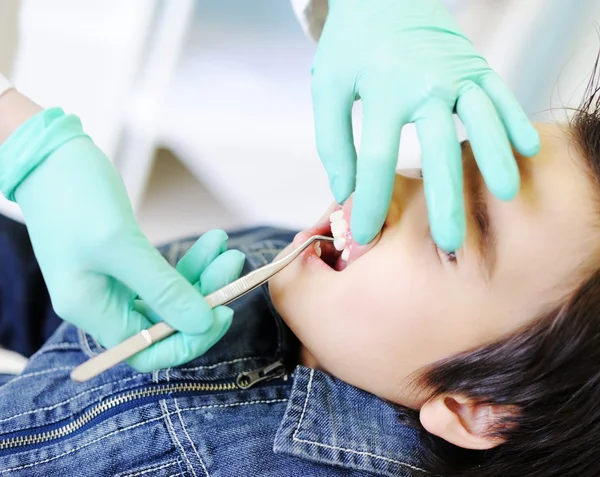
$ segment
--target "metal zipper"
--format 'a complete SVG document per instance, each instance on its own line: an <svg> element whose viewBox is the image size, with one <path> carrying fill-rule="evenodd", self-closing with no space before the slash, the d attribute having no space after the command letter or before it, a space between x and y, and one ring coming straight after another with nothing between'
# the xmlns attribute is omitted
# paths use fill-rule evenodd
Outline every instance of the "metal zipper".
<svg viewBox="0 0 600 477"><path fill-rule="evenodd" d="M260 382L274 379L284 377L286 373L285 365L282 361L278 361L272 364L254 371L239 374L236 379L236 385L241 389L247 389Z"/></svg>
<svg viewBox="0 0 600 477"><path fill-rule="evenodd" d="M196 383L192 382L157 385L129 392L108 399L92 407L73 422L45 432L24 436L19 436L6 439L0 439L0 451L6 450L18 447L40 444L65 437L81 429L87 424L104 413L117 407L139 399L158 397L174 393L233 391L238 388L245 390L260 382L286 377L286 370L283 361L278 361L272 364L251 372L240 373L236 378L235 382L219 383Z"/></svg>

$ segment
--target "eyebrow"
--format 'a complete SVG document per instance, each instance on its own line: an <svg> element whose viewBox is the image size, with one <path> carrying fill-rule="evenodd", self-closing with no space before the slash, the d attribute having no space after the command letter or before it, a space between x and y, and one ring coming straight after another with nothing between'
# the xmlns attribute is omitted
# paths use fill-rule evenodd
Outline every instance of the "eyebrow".
<svg viewBox="0 0 600 477"><path fill-rule="evenodd" d="M465 170L468 170L466 177L469 189L468 200L468 214L471 222L474 226L475 230L474 237L475 246L485 279L488 280L493 276L495 269L497 257L497 237L493 222L491 221L488 207L487 190L482 176L476 164L470 147L463 147L463 157Z"/></svg>

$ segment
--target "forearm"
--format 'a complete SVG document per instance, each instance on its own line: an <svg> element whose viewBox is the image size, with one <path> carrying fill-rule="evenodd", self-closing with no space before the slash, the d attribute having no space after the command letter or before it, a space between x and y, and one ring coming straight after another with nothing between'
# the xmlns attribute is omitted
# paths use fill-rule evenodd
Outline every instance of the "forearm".
<svg viewBox="0 0 600 477"><path fill-rule="evenodd" d="M21 125L30 118L42 110L42 108L14 89L9 89L2 95L0 91L0 145Z"/></svg>

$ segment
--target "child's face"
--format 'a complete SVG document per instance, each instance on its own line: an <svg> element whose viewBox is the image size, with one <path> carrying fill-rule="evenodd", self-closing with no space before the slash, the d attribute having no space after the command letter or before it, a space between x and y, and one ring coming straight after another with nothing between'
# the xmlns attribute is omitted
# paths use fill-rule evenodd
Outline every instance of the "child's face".
<svg viewBox="0 0 600 477"><path fill-rule="evenodd" d="M593 223L596 216L593 197L595 192L578 153L563 130L556 125L539 125L543 150L533 159L520 158L521 192L513 202L502 202L491 195L484 185L479 189L488 212L491 237L483 241L474 215L476 198L473 190L480 177L469 148L465 148L465 201L467 212L467 240L453 261L435 247L429 235L426 204L421 180L397 176L392 204L381 235L363 251L352 253L347 268L339 273L318 257L312 247L271 281L270 289L276 308L316 361L318 367L351 384L403 405L418 408L423 402L424 390L413 390L408 379L423 367L443 358L482 346L526 324L562 298L578 284L577 271L596 250ZM329 211L316 227L299 234L295 246L312 234L324 232L329 224Z"/></svg>

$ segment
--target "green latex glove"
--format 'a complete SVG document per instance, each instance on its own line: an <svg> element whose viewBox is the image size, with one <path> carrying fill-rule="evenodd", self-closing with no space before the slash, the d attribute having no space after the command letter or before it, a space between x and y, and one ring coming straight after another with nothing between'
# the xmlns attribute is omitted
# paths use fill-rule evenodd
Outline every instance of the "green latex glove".
<svg viewBox="0 0 600 477"><path fill-rule="evenodd" d="M197 281L201 271L216 274L214 267L207 268L213 259L222 267L221 274L204 284L208 289L238 277L242 265L239 257L215 259L225 251L227 236L222 232L208 233L194 249L197 256L193 276L184 263L179 274L148 241L138 227L124 186L114 166L83 132L80 121L74 116L65 114L59 109L50 109L37 114L16 130L0 148L0 189L5 196L16 201L21 207L41 269L57 314L93 336L102 346L111 347L138 332L151 326L153 322L134 308L138 294L154 312L182 334L176 334L133 358L131 362L138 369L144 371L179 364L204 352L229 326L231 311L226 308L211 310L198 289L188 282Z"/></svg>
<svg viewBox="0 0 600 477"><path fill-rule="evenodd" d="M398 154L401 128L408 123L415 122L421 147L424 184L432 236L441 248L450 251L460 248L464 240L466 228L465 222L461 152L452 116L454 110L465 125L479 168L490 191L500 199L510 200L518 193L519 173L509 142L524 156L536 155L540 146L539 136L508 88L470 43L438 0L329 0L329 12L320 41L313 67L312 91L318 153L327 171L335 199L341 204L355 190L351 226L354 239L363 244L372 241L383 225L391 199ZM359 98L363 101L363 119L361 147L357 160L352 131L351 112L353 102Z"/></svg>
<svg viewBox="0 0 600 477"><path fill-rule="evenodd" d="M227 246L227 235L222 230L212 230L202 236L177 264L176 269L204 295L208 295L237 279L242 271L245 260L244 254L237 250L231 250L225 251ZM146 371L171 367L186 363L203 354L221 339L230 326L233 316L233 310L223 305L214 309L215 317L212 327L203 335L185 334L177 333L129 359L127 362L139 370ZM154 324L163 320L143 300L136 300L135 310L145 316Z"/></svg>

